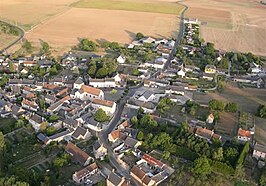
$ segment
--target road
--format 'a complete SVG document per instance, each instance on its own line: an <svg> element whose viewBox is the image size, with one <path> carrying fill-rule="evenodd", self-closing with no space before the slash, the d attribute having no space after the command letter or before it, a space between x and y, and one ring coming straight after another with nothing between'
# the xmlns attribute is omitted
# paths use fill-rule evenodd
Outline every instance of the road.
<svg viewBox="0 0 266 186"><path fill-rule="evenodd" d="M124 106L127 100L134 95L138 88L139 88L144 85L142 84L139 85L129 90L128 94L122 99L121 100L117 107L117 111L106 129L102 131L97 133L98 139L100 143L104 145L107 149L109 154L110 154L110 163L116 168L117 172L123 176L127 179L130 180L132 185L136 185L136 186L140 185L139 183L135 181L129 173L129 170L125 169L119 162L113 150L108 141L108 134L111 133L120 121ZM184 14L188 7L178 2L181 5L185 7L181 14L180 19L181 19L180 26L180 31L176 39L175 45L165 65L164 71L165 70L169 67L171 61L174 57L176 50L182 39L184 31ZM161 71L156 71L155 74L159 73Z"/></svg>
<svg viewBox="0 0 266 186"><path fill-rule="evenodd" d="M17 39L9 45L5 47L2 49L0 49L0 53L3 53L8 49L17 43L21 40L22 40L25 34L24 30L21 28L17 26L6 22L1 20L0 22L3 22L9 25L10 25L14 26L18 28L20 32L20 35L18 39Z"/></svg>
<svg viewBox="0 0 266 186"><path fill-rule="evenodd" d="M113 150L108 141L108 134L112 132L119 122L120 122L122 113L124 108L124 106L127 100L134 95L134 94L142 85L141 83L140 85L130 89L129 90L128 94L120 101L117 107L117 111L106 129L99 132L97 134L99 142L104 145L107 149L110 156L110 163L116 168L117 172L123 176L127 179L130 180L132 185L134 185L138 186L139 184L133 179L129 173L129 171L124 168L119 162L117 159L116 155L113 151Z"/></svg>
<svg viewBox="0 0 266 186"><path fill-rule="evenodd" d="M176 53L177 48L181 43L183 37L184 31L184 26L185 28L184 21L184 15L186 11L188 8L186 5L179 3L183 1L180 1L177 3L184 7L183 11L181 12L180 19L180 27L179 32L176 39L175 45L165 65L163 70L164 70L168 69L171 61L171 59L172 61Z"/></svg>

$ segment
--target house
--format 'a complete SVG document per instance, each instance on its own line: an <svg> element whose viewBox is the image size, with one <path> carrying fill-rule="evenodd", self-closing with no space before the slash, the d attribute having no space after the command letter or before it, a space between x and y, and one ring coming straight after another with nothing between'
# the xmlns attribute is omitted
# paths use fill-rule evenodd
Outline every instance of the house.
<svg viewBox="0 0 266 186"><path fill-rule="evenodd" d="M255 85L258 87L256 88L260 88L264 87L265 83L263 79L261 77L257 76L237 76L233 78L234 81L240 83L244 83L248 84Z"/></svg>
<svg viewBox="0 0 266 186"><path fill-rule="evenodd" d="M213 124L214 120L214 115L211 113L206 120L206 123L209 124Z"/></svg>
<svg viewBox="0 0 266 186"><path fill-rule="evenodd" d="M89 85L93 87L102 88L109 87L110 89L110 87L114 88L115 87L119 87L120 85L121 78L119 82L117 82L115 78L111 78L97 79L91 79L90 77L89 81Z"/></svg>
<svg viewBox="0 0 266 186"><path fill-rule="evenodd" d="M31 67L37 65L37 62L35 61L24 61L22 64L26 67Z"/></svg>
<svg viewBox="0 0 266 186"><path fill-rule="evenodd" d="M147 102L141 101L137 99L133 98L130 98L127 102L126 106L132 109L138 110L140 107L143 108L144 112L147 113L154 113L156 109L156 105L155 104L151 102Z"/></svg>
<svg viewBox="0 0 266 186"><path fill-rule="evenodd" d="M128 136L124 142L125 145L130 148L137 149L142 143L142 142Z"/></svg>
<svg viewBox="0 0 266 186"><path fill-rule="evenodd" d="M214 79L215 75L216 74L209 73L205 73L204 71L202 78L208 80L208 81L212 81Z"/></svg>
<svg viewBox="0 0 266 186"><path fill-rule="evenodd" d="M99 169L96 163L92 163L81 170L77 171L73 174L72 178L75 183L80 184L84 183L88 178L95 174L99 172Z"/></svg>
<svg viewBox="0 0 266 186"><path fill-rule="evenodd" d="M125 179L125 177L122 177L118 175L118 174L113 171L112 171L110 175L108 176L107 181L107 186L128 186L130 185L129 182L128 183Z"/></svg>
<svg viewBox="0 0 266 186"><path fill-rule="evenodd" d="M126 59L124 56L120 55L117 59L117 62L121 64L125 63Z"/></svg>
<svg viewBox="0 0 266 186"><path fill-rule="evenodd" d="M155 181L150 178L142 169L136 166L132 166L134 167L132 168L130 174L133 178L144 186L151 186L155 185Z"/></svg>
<svg viewBox="0 0 266 186"><path fill-rule="evenodd" d="M94 155L96 159L100 159L103 160L107 154L107 149L103 146L105 145L101 144L97 141L93 144L93 149Z"/></svg>
<svg viewBox="0 0 266 186"><path fill-rule="evenodd" d="M254 147L253 155L252 156L258 160L265 160L266 158L266 146L258 143L256 143Z"/></svg>
<svg viewBox="0 0 266 186"><path fill-rule="evenodd" d="M102 99L104 99L104 94L102 90L89 86L85 85L82 85L80 89L79 90L75 92L74 98L77 98L83 100L81 101L87 100L91 100L95 98Z"/></svg>
<svg viewBox="0 0 266 186"><path fill-rule="evenodd" d="M115 113L116 109L116 103L112 101L103 100L95 98L95 99L92 100L91 106L96 110L101 109L105 111L107 113L105 114L112 115Z"/></svg>
<svg viewBox="0 0 266 186"><path fill-rule="evenodd" d="M78 140L82 140L87 139L91 136L91 132L90 134L89 130L79 126L74 132L72 135L72 137Z"/></svg>
<svg viewBox="0 0 266 186"><path fill-rule="evenodd" d="M76 129L79 125L78 121L71 118L66 118L63 123L63 126L69 128Z"/></svg>
<svg viewBox="0 0 266 186"><path fill-rule="evenodd" d="M29 122L35 130L37 133L40 129L41 124L45 121L44 118L43 118L40 116L36 114L32 115L29 119Z"/></svg>
<svg viewBox="0 0 266 186"><path fill-rule="evenodd" d="M74 87L72 88L76 89L80 89L82 85L85 85L83 80L80 76L74 83Z"/></svg>
<svg viewBox="0 0 266 186"><path fill-rule="evenodd" d="M186 76L186 72L183 68L179 68L181 69L177 72L177 75L181 77L182 78L184 78Z"/></svg>
<svg viewBox="0 0 266 186"><path fill-rule="evenodd" d="M238 136L237 136L239 141L244 142L250 141L252 136L252 135L255 133L249 130L245 130L241 128L239 128L238 132Z"/></svg>
<svg viewBox="0 0 266 186"><path fill-rule="evenodd" d="M51 105L52 104L54 104L57 100L57 99L54 95L46 94L44 97L45 102Z"/></svg>
<svg viewBox="0 0 266 186"><path fill-rule="evenodd" d="M205 68L204 72L208 74L215 74L216 72L216 67L213 65L206 65Z"/></svg>
<svg viewBox="0 0 266 186"><path fill-rule="evenodd" d="M22 74L28 74L29 71L25 68L24 68L19 72Z"/></svg>
<svg viewBox="0 0 266 186"><path fill-rule="evenodd" d="M124 134L119 130L116 130L112 131L112 132L108 134L108 138L109 142L115 143L117 140L121 139L122 136L125 136L125 134Z"/></svg>
<svg viewBox="0 0 266 186"><path fill-rule="evenodd" d="M205 128L197 127L196 129L195 136L199 137L203 139L205 139L209 142L211 142L212 138L213 139L221 140L221 136L216 134L211 130Z"/></svg>
<svg viewBox="0 0 266 186"><path fill-rule="evenodd" d="M141 39L141 42L144 43L155 43L156 40L154 38L150 37L148 37Z"/></svg>
<svg viewBox="0 0 266 186"><path fill-rule="evenodd" d="M93 161L93 158L89 156L86 152L82 151L80 148L73 144L74 143L69 142L66 147L66 152L68 153L72 156L72 160L79 163L83 166L85 166L89 164Z"/></svg>
<svg viewBox="0 0 266 186"><path fill-rule="evenodd" d="M121 123L118 127L118 129L124 129L130 126L130 125L128 120L125 120L125 121Z"/></svg>
<svg viewBox="0 0 266 186"><path fill-rule="evenodd" d="M27 100L28 99L23 99L23 101L21 103L22 107L26 109L30 109L29 110L37 112L37 111L39 108L39 107L35 102Z"/></svg>
<svg viewBox="0 0 266 186"><path fill-rule="evenodd" d="M165 88L165 93L168 94L172 94L183 95L184 97L185 93L184 87L180 86L169 86Z"/></svg>
<svg viewBox="0 0 266 186"><path fill-rule="evenodd" d="M25 111L23 108L16 105L12 105L10 109L11 114L13 118L18 119L20 115L21 116Z"/></svg>
<svg viewBox="0 0 266 186"><path fill-rule="evenodd" d="M64 140L68 141L72 138L70 138L73 132L73 130L69 129L66 130L61 132L60 132L48 137L48 140L46 144L48 144L52 142L60 142Z"/></svg>
<svg viewBox="0 0 266 186"><path fill-rule="evenodd" d="M146 91L137 99L140 101L146 102L153 101L155 98L155 96L152 91Z"/></svg>

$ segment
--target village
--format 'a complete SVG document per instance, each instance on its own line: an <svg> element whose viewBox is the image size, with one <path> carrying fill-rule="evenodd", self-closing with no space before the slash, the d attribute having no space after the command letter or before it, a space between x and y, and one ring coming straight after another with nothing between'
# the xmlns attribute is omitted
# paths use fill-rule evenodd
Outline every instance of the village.
<svg viewBox="0 0 266 186"><path fill-rule="evenodd" d="M7 148L6 154L10 156L5 163L5 169L23 179L34 180L30 176L32 172L38 174L36 182L52 182L56 185L106 185L110 186L139 185L149 186L169 183L175 185L183 180L176 175L179 165L191 164L193 170L191 174L200 175L219 174L231 177L235 181L240 181L233 176L239 169L245 173L238 178L252 184L259 180L260 174L265 167L266 153L265 135L256 133L256 127L266 123L266 104L259 105L259 116L248 112L241 103L210 98L202 102L209 92L213 94L227 92L226 83L238 90L250 89L261 92L265 103L265 90L266 70L263 66L264 59L250 53L246 54L215 50L213 43L205 43L199 36L199 23L197 19L185 19L183 35L181 40L146 37L138 32L135 40L123 47L114 42L106 42L98 46L108 51L103 56L93 51L96 46L93 42L84 39L79 49L69 51L59 61L46 54L24 57L0 56L0 130L3 134ZM196 170L198 161L205 161L213 170L206 173ZM27 176L18 174L19 169L26 169ZM201 184L191 181L190 185L199 185ZM183 182L188 182L189 177L185 176ZM260 118L258 123L256 117Z"/></svg>

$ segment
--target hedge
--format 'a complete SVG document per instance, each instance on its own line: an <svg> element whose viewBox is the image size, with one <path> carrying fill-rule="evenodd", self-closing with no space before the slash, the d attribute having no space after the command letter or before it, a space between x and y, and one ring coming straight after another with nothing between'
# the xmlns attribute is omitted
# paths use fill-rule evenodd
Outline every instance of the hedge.
<svg viewBox="0 0 266 186"><path fill-rule="evenodd" d="M249 151L250 146L249 142L246 142L241 152L237 161L236 166L238 165L242 165L245 159L245 158Z"/></svg>

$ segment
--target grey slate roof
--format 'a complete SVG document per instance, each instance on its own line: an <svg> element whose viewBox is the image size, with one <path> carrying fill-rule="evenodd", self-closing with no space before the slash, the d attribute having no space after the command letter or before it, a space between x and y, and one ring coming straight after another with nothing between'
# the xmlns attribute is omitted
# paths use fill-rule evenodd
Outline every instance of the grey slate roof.
<svg viewBox="0 0 266 186"><path fill-rule="evenodd" d="M108 177L108 180L114 185L119 185L122 180L121 177L116 174L117 173L112 172L111 173Z"/></svg>
<svg viewBox="0 0 266 186"><path fill-rule="evenodd" d="M86 129L82 127L78 127L72 135L74 138L78 138L80 136L84 136L87 132L87 130Z"/></svg>

